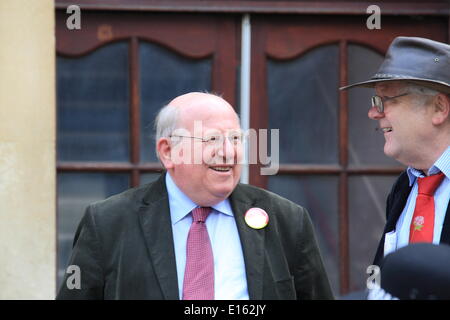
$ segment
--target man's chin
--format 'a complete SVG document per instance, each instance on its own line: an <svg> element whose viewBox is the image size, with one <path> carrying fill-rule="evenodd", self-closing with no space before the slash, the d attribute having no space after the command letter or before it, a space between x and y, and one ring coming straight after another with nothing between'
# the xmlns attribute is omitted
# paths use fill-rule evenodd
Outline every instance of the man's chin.
<svg viewBox="0 0 450 320"><path fill-rule="evenodd" d="M220 188L215 190L214 195L219 198L226 198L231 194L234 189L234 187L226 187L224 188Z"/></svg>
<svg viewBox="0 0 450 320"><path fill-rule="evenodd" d="M235 184L231 184L229 185L218 187L213 190L210 191L212 191L211 194L213 194L217 199L224 200L227 198L228 198L235 188L236 185Z"/></svg>
<svg viewBox="0 0 450 320"><path fill-rule="evenodd" d="M393 148L387 148L385 145L384 151L385 155L405 165L407 165L404 160L406 159L402 159L402 154L399 149Z"/></svg>
<svg viewBox="0 0 450 320"><path fill-rule="evenodd" d="M208 182L210 193L212 195L218 199L224 200L224 199L228 198L231 193L232 193L239 181L239 178L238 178L233 175L229 176L216 176Z"/></svg>
<svg viewBox="0 0 450 320"><path fill-rule="evenodd" d="M224 190L212 190L212 191L200 200L196 202L202 206L211 206L211 207L227 199L231 193L233 191L227 192Z"/></svg>
<svg viewBox="0 0 450 320"><path fill-rule="evenodd" d="M384 146L384 152L386 156L393 158L395 158L395 157L397 153L393 147L387 142L386 142Z"/></svg>

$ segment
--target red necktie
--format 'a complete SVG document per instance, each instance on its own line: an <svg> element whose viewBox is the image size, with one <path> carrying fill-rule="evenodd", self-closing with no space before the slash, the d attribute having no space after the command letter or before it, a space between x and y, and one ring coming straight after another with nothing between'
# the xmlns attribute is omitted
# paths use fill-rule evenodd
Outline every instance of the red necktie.
<svg viewBox="0 0 450 320"><path fill-rule="evenodd" d="M409 241L410 243L421 242L427 242L431 243L433 240L435 213L434 194L437 188L445 177L443 173L438 174L422 178L418 178L418 193L414 212L410 228L410 234Z"/></svg>
<svg viewBox="0 0 450 320"><path fill-rule="evenodd" d="M183 287L183 300L214 300L214 260L210 241L205 222L212 208L207 207L200 207L192 210L193 221L189 231L187 242L186 260L186 264Z"/></svg>

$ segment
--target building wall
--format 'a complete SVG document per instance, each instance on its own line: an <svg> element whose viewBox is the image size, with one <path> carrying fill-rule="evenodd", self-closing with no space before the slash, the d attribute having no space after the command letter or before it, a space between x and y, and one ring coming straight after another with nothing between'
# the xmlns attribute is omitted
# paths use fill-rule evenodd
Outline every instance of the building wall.
<svg viewBox="0 0 450 320"><path fill-rule="evenodd" d="M31 1L27 0L0 0L0 7L0 210L0 299L54 299L56 290L55 265L56 254L55 187L55 71L54 0Z"/></svg>

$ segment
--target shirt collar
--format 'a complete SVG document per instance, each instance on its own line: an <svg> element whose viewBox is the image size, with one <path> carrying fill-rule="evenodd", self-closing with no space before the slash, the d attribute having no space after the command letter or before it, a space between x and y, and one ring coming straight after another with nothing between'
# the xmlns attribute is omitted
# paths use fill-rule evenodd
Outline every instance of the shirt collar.
<svg viewBox="0 0 450 320"><path fill-rule="evenodd" d="M434 164L428 171L428 175L431 175L439 173L439 172L443 172L446 177L450 179L450 145L444 152L437 160ZM415 182L418 177L420 177L424 176L422 172L422 171L416 169L411 167L407 167L407 172L409 180L409 185L412 186Z"/></svg>
<svg viewBox="0 0 450 320"><path fill-rule="evenodd" d="M186 195L179 188L175 183L168 172L167 172L165 180L168 193L169 200L169 204L171 216L172 224L175 224L182 219L191 212L195 208L199 206L194 202ZM229 216L233 216L233 212L228 198L211 207L217 212L222 213Z"/></svg>

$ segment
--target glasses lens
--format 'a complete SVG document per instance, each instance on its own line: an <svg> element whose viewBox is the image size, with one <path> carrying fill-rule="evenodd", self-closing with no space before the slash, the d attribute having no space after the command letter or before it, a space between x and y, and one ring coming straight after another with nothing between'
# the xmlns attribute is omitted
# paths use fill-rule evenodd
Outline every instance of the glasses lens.
<svg viewBox="0 0 450 320"><path fill-rule="evenodd" d="M219 135L212 135L207 137L203 140L209 145L216 146L219 146L223 144L223 137Z"/></svg>
<svg viewBox="0 0 450 320"><path fill-rule="evenodd" d="M236 145L237 144L242 143L243 137L243 135L238 133L234 133L236 134L232 134L228 136L228 140L231 141L229 142Z"/></svg>
<svg viewBox="0 0 450 320"><path fill-rule="evenodd" d="M371 100L372 103L372 107L378 108L377 109L380 113L383 112L384 108L383 107L383 103L381 97L377 96L373 96Z"/></svg>

